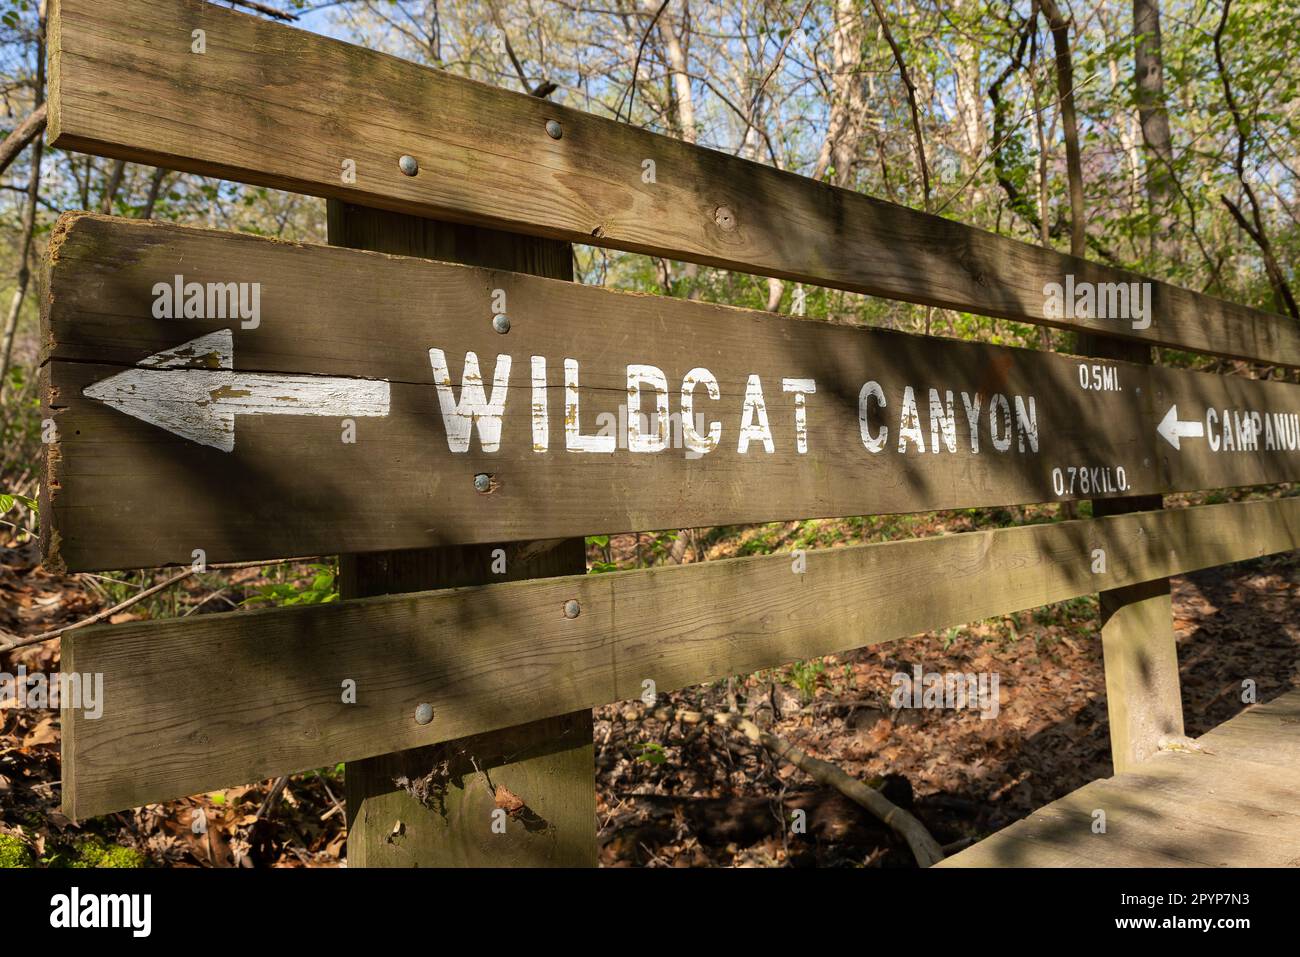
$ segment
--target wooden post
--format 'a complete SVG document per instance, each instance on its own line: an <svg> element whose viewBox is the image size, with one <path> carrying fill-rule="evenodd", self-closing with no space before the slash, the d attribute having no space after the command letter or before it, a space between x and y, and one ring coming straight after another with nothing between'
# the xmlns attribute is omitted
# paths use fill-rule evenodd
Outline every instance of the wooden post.
<svg viewBox="0 0 1300 957"><path fill-rule="evenodd" d="M349 866L594 866L596 862L594 754L591 711L587 710L494 732L346 764ZM581 538L548 542L436 548L340 556L340 594L350 598L585 572L585 545ZM435 259L572 280L572 251L567 243L442 222L330 201L327 207L330 244ZM505 549L505 574L492 573L493 549Z"/></svg>
<svg viewBox="0 0 1300 957"><path fill-rule="evenodd" d="M1116 774L1131 770L1157 750L1161 737L1181 737L1184 733L1179 674L1169 579L1164 578L1098 593L1113 769ZM1080 334L1078 340L1080 354L1102 358L1151 364L1150 346L1103 336ZM1093 500L1093 515L1099 517L1164 508L1161 494Z"/></svg>

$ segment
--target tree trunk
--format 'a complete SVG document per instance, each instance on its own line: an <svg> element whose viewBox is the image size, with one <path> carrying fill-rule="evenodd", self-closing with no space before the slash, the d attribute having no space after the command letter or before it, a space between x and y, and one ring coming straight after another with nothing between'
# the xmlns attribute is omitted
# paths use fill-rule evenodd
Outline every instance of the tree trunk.
<svg viewBox="0 0 1300 957"><path fill-rule="evenodd" d="M23 237L19 253L19 270L13 295L0 340L0 395L2 395L10 366L18 322L30 280L30 258L39 204L40 173L44 142L44 128L35 133L32 141L31 166L22 224ZM34 105L33 116L43 108L45 103L45 3L41 2L38 11L38 24L36 40L36 72L34 84Z"/></svg>
<svg viewBox="0 0 1300 957"><path fill-rule="evenodd" d="M1050 26L1055 46L1058 92L1066 148L1067 170L1071 215L1071 254L1082 258L1086 251L1083 182L1077 118L1075 108L1073 71L1069 35L1069 23L1055 0L1038 0Z"/></svg>
<svg viewBox="0 0 1300 957"><path fill-rule="evenodd" d="M851 183L854 163L857 157L861 125L867 110L859 73L862 42L862 22L855 3L850 0L836 0L833 13L831 97L827 130L812 177L819 180L830 170L833 185L848 187Z"/></svg>
<svg viewBox="0 0 1300 957"><path fill-rule="evenodd" d="M1178 261L1178 247L1172 217L1173 194L1171 133L1164 92L1162 49L1158 0L1134 0L1133 16L1135 69L1135 92L1142 138L1149 153L1146 186L1151 231L1149 251L1151 256Z"/></svg>
<svg viewBox="0 0 1300 957"><path fill-rule="evenodd" d="M980 57L979 44L963 31L959 31L954 40L956 55L954 66L955 76L955 93L959 119L964 132L968 159L962 173L971 176L983 159L987 144L987 129L982 107ZM969 5L969 0L954 0L954 16L969 15L963 7ZM977 187L974 191L972 199L975 205L979 205L983 198L982 190Z"/></svg>
<svg viewBox="0 0 1300 957"><path fill-rule="evenodd" d="M660 18L658 28L664 43L666 55L671 76L678 136L686 142L694 144L696 140L696 123L686 47L686 26L689 16L689 0L683 0L680 22L682 26L680 33L674 29L673 20L666 14Z"/></svg>

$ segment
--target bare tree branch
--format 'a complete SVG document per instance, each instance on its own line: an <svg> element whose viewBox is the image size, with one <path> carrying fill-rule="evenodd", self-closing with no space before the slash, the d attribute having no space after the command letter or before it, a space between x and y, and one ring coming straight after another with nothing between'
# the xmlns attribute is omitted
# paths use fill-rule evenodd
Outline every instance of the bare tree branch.
<svg viewBox="0 0 1300 957"><path fill-rule="evenodd" d="M523 87L530 95L540 98L546 98L558 88L558 84L548 81L543 81L536 85L530 84L521 62L515 52L508 33L501 19L494 3L488 3L489 11L495 25L502 36L506 53Z"/></svg>
<svg viewBox="0 0 1300 957"><path fill-rule="evenodd" d="M1073 68L1069 34L1070 22L1064 15L1055 0L1036 0L1048 20L1055 46L1059 103L1066 149L1068 187L1070 200L1071 255L1082 258L1086 255L1086 238L1082 168L1077 119L1074 98Z"/></svg>
<svg viewBox="0 0 1300 957"><path fill-rule="evenodd" d="M6 652L17 648L39 643L59 637L67 632L85 627L105 620L151 596L174 586L198 573L198 569L192 567L148 588L113 606L72 624L31 636L19 637L0 632L0 652ZM206 566L207 570L252 568L292 562L300 562L312 560L308 558L290 558L248 562L215 564Z"/></svg>
<svg viewBox="0 0 1300 957"><path fill-rule="evenodd" d="M46 127L47 106L43 101L0 144L0 174L2 174L31 142L34 138L40 135Z"/></svg>
<svg viewBox="0 0 1300 957"><path fill-rule="evenodd" d="M126 164L124 160L114 160L111 170L101 197L100 212L106 214L111 214L114 200L124 177Z"/></svg>
<svg viewBox="0 0 1300 957"><path fill-rule="evenodd" d="M835 765L812 756L783 738L762 729L753 722L734 712L722 712L706 715L698 712L676 711L670 715L686 723L699 723L706 720L719 725L729 725L744 734L750 741L763 747L776 757L788 762L821 784L835 789L865 809L893 830L908 843L920 867L928 867L944 859L944 851L926 828L914 815L890 801L877 789L851 776Z"/></svg>
<svg viewBox="0 0 1300 957"><path fill-rule="evenodd" d="M254 0L227 0L227 2L253 10L273 18L285 21L293 22L297 20L297 15L263 4Z"/></svg>
<svg viewBox="0 0 1300 957"><path fill-rule="evenodd" d="M1245 160L1247 148L1248 130L1230 83L1230 79L1223 55L1222 42L1230 12L1231 0L1224 0L1220 21L1213 37L1214 54L1227 105L1232 115L1237 136L1237 147L1234 164L1235 172L1250 206L1252 223L1248 223L1240 208L1226 196L1221 196L1222 201L1238 223L1260 249L1268 278L1273 289L1277 306L1286 309L1294 319L1300 320L1300 309L1269 242L1256 194L1245 176Z"/></svg>
<svg viewBox="0 0 1300 957"><path fill-rule="evenodd" d="M158 166L151 175L149 191L145 202L138 211L138 216L143 219L150 219L153 215L161 190L162 183L168 171Z"/></svg>
<svg viewBox="0 0 1300 957"><path fill-rule="evenodd" d="M786 36L780 47L772 65L760 83L753 96L746 117L746 124L740 135L737 155L742 150L749 133L754 126L756 113L759 102L768 83L777 70L794 35L801 25L811 6L812 0L808 0L794 26Z"/></svg>
<svg viewBox="0 0 1300 957"><path fill-rule="evenodd" d="M40 198L40 176L44 145L42 132L45 126L45 67L46 5L42 0L37 12L36 55L37 63L34 90L36 108L29 120L41 113L39 129L35 129L30 137L32 144L31 166L22 223L22 241L19 253L19 269L10 307L0 339L0 396L2 396L10 367L18 323L31 276L30 260Z"/></svg>
<svg viewBox="0 0 1300 957"><path fill-rule="evenodd" d="M906 89L909 104L918 160L922 177L924 209L928 212L931 207L931 195L930 178L920 117L916 97L916 88L907 69L901 50L896 42L888 25L881 0L871 0L885 39L890 47L901 78Z"/></svg>
<svg viewBox="0 0 1300 957"><path fill-rule="evenodd" d="M629 88L627 96L627 120L631 121L633 103L636 91L637 77L646 42L668 4L671 0L663 0L641 38L634 64ZM615 112L615 120L621 119L622 101L620 97L620 102Z"/></svg>

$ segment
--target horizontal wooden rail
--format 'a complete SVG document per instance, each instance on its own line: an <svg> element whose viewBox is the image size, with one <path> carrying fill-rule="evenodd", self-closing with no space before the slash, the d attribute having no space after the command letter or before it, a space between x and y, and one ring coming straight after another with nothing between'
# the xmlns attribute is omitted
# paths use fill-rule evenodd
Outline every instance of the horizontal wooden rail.
<svg viewBox="0 0 1300 957"><path fill-rule="evenodd" d="M947 308L1126 337L1139 341L1291 366L1300 365L1300 327L1295 322L820 183L531 97L504 91L331 39L194 0L53 0L50 19L50 135L55 146L440 218L607 246ZM1100 289L1099 318L1073 318L1052 306L1071 290ZM1118 319L1119 295L1142 290L1150 292L1144 313ZM654 183L642 181L645 159L655 162ZM1048 297L1048 285L1060 286L1061 297Z"/></svg>
<svg viewBox="0 0 1300 957"><path fill-rule="evenodd" d="M49 449L42 518L47 560L80 570L521 540L626 531L1107 497L1300 480L1300 386L1048 354L790 318L664 297L634 295L498 271L75 213L55 226L43 335L47 402L58 436ZM206 310L216 289L222 319L189 319L190 288ZM500 404L498 414L461 408L475 386ZM507 303L508 332L493 326L493 301ZM236 299L248 305L259 288L257 315L237 316ZM630 395L629 368L642 377Z"/></svg>
<svg viewBox="0 0 1300 957"><path fill-rule="evenodd" d="M63 808L73 819L290 772L434 743L641 695L646 679L660 692L1067 599L1071 597L1290 549L1300 544L1300 497L1144 513L807 552L801 574L789 554L345 601L338 604L90 628L64 636L62 670L103 675L102 717L64 711ZM344 683L356 682L356 704L342 703ZM428 704L433 720L417 724L416 708Z"/></svg>

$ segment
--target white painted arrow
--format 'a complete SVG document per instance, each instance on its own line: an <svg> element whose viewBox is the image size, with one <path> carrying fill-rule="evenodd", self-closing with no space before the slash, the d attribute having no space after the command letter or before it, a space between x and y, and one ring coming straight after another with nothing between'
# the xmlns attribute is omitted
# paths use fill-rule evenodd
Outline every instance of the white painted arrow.
<svg viewBox="0 0 1300 957"><path fill-rule="evenodd" d="M1177 409L1176 405L1172 405L1158 426L1157 431L1176 449L1180 449L1180 438L1198 438L1204 436L1204 424L1199 420L1181 421L1177 418Z"/></svg>
<svg viewBox="0 0 1300 957"><path fill-rule="evenodd" d="M251 414L309 415L337 417L388 416L390 404L389 381L309 375L284 375L233 371L233 330L224 328L140 360L136 367L86 387L82 393L134 417L195 442L227 452L233 452L235 416Z"/></svg>

